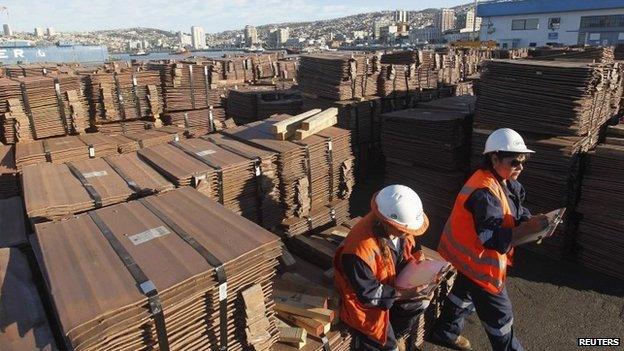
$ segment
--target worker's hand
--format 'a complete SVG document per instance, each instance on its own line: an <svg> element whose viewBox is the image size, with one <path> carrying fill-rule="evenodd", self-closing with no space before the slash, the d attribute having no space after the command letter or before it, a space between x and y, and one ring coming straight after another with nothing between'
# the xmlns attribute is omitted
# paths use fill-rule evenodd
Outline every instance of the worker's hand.
<svg viewBox="0 0 624 351"><path fill-rule="evenodd" d="M421 297L425 291L426 293L428 286L430 285L426 284L422 285L411 288L406 289L400 288L394 288L396 289L398 294L397 298L400 300L406 300Z"/></svg>
<svg viewBox="0 0 624 351"><path fill-rule="evenodd" d="M543 214L539 214L532 217L526 221L522 223L514 229L514 234L520 236L527 235L538 232L548 227L549 223L548 217Z"/></svg>

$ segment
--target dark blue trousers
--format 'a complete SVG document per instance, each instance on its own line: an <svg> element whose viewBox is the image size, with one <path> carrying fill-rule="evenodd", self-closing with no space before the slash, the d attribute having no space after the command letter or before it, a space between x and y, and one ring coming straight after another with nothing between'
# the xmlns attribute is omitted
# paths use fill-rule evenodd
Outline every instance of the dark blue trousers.
<svg viewBox="0 0 624 351"><path fill-rule="evenodd" d="M441 315L432 332L432 339L454 341L459 336L464 326L466 317L476 310L478 316L487 334L494 351L519 351L524 349L514 335L513 328L513 317L512 306L505 287L500 294L491 294L460 273L457 278L453 287L445 302Z"/></svg>

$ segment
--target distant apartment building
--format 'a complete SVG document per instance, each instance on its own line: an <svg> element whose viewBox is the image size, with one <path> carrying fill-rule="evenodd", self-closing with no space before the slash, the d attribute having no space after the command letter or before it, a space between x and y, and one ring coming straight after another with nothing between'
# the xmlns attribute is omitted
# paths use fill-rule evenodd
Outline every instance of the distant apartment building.
<svg viewBox="0 0 624 351"><path fill-rule="evenodd" d="M9 24L4 24L3 26L3 30L4 36L5 36L9 37L13 35L12 29L11 28Z"/></svg>
<svg viewBox="0 0 624 351"><path fill-rule="evenodd" d="M394 43L396 39L398 32L398 27L395 25L390 25L382 27L381 26L380 33L380 40L385 43Z"/></svg>
<svg viewBox="0 0 624 351"><path fill-rule="evenodd" d="M374 21L373 24L372 35L373 33L373 38L379 40L380 38L380 34L381 28L383 25L384 24L380 21Z"/></svg>
<svg viewBox="0 0 624 351"><path fill-rule="evenodd" d="M180 32L177 33L177 43L182 47L191 47L192 45L192 36L187 34L180 31Z"/></svg>
<svg viewBox="0 0 624 351"><path fill-rule="evenodd" d="M44 36L44 32L42 28L41 27L37 27L35 28L34 29L34 35L37 37L42 37Z"/></svg>
<svg viewBox="0 0 624 351"><path fill-rule="evenodd" d="M461 27L458 26L458 29L465 29L465 31L479 31L481 27L482 22L482 18L480 17L476 17L475 14L476 10L472 9L466 12L466 18L465 25Z"/></svg>
<svg viewBox="0 0 624 351"><path fill-rule="evenodd" d="M254 46L258 44L259 42L258 37L257 30L254 26L248 25L246 25L244 31L245 41L245 45L248 47Z"/></svg>
<svg viewBox="0 0 624 351"><path fill-rule="evenodd" d="M272 46L273 47L282 47L286 42L289 38L289 34L290 34L289 28L275 28L271 30L270 30L268 38L268 44Z"/></svg>
<svg viewBox="0 0 624 351"><path fill-rule="evenodd" d="M48 27L46 30L46 35L49 37L55 36L56 35L55 31L53 27Z"/></svg>
<svg viewBox="0 0 624 351"><path fill-rule="evenodd" d="M453 10L444 8L446 9L440 9L435 15L434 21L434 25L437 27L439 32L442 33L448 30L455 29L455 14Z"/></svg>
<svg viewBox="0 0 624 351"><path fill-rule="evenodd" d="M192 44L193 49L198 50L206 48L206 44L205 33L203 27L197 26L192 26L191 28Z"/></svg>
<svg viewBox="0 0 624 351"><path fill-rule="evenodd" d="M395 13L394 17L394 21L397 23L404 23L408 22L408 15L407 11L403 10L396 10Z"/></svg>
<svg viewBox="0 0 624 351"><path fill-rule="evenodd" d="M364 39L368 36L368 32L364 31L353 31L352 34L353 39L356 40L360 40Z"/></svg>

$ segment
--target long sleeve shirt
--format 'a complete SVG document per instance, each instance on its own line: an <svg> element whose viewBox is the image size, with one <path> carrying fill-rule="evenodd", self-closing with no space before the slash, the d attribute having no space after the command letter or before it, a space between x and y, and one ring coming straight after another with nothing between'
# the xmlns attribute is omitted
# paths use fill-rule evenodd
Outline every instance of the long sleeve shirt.
<svg viewBox="0 0 624 351"><path fill-rule="evenodd" d="M343 254L341 259L342 269L344 273L360 301L364 304L371 307L376 307L387 310L391 308L397 298L397 291L391 286L386 284L382 284L374 275L369 266L361 259L357 256L352 254ZM404 244L404 240L400 239L396 240L396 244L392 241L388 239L384 239L390 248L392 259L395 265L395 271L399 272L404 268L407 263L403 258ZM416 244L415 251L420 251L420 246Z"/></svg>
<svg viewBox="0 0 624 351"><path fill-rule="evenodd" d="M486 248L495 250L503 254L508 252L511 248L512 234L512 229L501 227L503 220L503 210L499 200L486 188L474 191L465 203L465 207L472 213L477 233L481 242ZM515 220L515 226L530 218L531 214L529 210L523 206L525 195L525 190L521 184L517 181L511 180L507 180L507 186L503 186L509 205L512 214Z"/></svg>

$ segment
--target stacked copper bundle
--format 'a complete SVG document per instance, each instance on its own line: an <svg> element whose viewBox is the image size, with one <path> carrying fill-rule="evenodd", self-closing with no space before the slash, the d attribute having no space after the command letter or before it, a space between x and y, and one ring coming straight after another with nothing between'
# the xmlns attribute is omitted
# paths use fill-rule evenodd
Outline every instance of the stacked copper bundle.
<svg viewBox="0 0 624 351"><path fill-rule="evenodd" d="M88 84L87 93L90 99L92 117L90 121L93 128L101 132L109 134L118 134L130 131L144 130L151 124L159 125L159 118L163 104L159 73L152 71L134 71L128 69L118 72L100 72L87 75L86 80Z"/></svg>
<svg viewBox="0 0 624 351"><path fill-rule="evenodd" d="M274 114L289 114L294 115L301 112L302 104L301 96L296 90L277 90L273 87L269 86L250 86L235 90L230 90L227 99L227 112L234 120L239 125L267 118Z"/></svg>
<svg viewBox="0 0 624 351"><path fill-rule="evenodd" d="M278 76L278 70L277 63L280 55L277 53L266 53L262 54L254 55L251 57L254 71L254 79L258 80L266 78L273 78Z"/></svg>
<svg viewBox="0 0 624 351"><path fill-rule="evenodd" d="M177 63L151 64L150 68L160 71L162 81L165 107L163 117L164 123L186 128L193 128L209 132L216 130L226 120L224 111L221 106L222 92L218 87L219 81L223 79L223 65L230 65L225 63L233 61L186 61Z"/></svg>
<svg viewBox="0 0 624 351"><path fill-rule="evenodd" d="M2 140L7 143L13 143L23 140L31 140L64 135L83 133L87 127L88 112L87 103L83 95L81 80L78 76L61 74L57 75L18 77L13 79L5 78L0 79L0 119L2 123Z"/></svg>
<svg viewBox="0 0 624 351"><path fill-rule="evenodd" d="M2 302L4 306L0 315L0 324L2 328L0 332L0 343L3 351L42 350L56 351L58 349L45 313L44 306L38 292L37 285L37 279L33 275L27 255L17 248L0 248L0 286L2 286Z"/></svg>
<svg viewBox="0 0 624 351"><path fill-rule="evenodd" d="M265 120L252 123L223 131L224 134L240 141L276 152L278 156L277 160L280 182L281 203L284 209L286 218L296 217L289 220L288 225L301 222L303 230L308 230L312 215L318 215L323 218L319 222L332 220L332 208L341 206L343 202L347 202L353 187L353 158L350 147L350 135L349 131L333 127L326 128L299 141L277 140L271 129L274 123L287 120L293 116L286 115L277 115ZM286 232L285 234L295 235L299 232Z"/></svg>
<svg viewBox="0 0 624 351"><path fill-rule="evenodd" d="M191 188L183 188L163 194L82 214L66 221L44 223L36 226L35 254L44 274L45 286L54 307L66 348L76 350L115 350L121 347L136 350L158 349L163 350L217 349L246 350L249 344L260 345L246 336L246 313L240 293L252 285L259 285L261 291L259 304L263 305L264 333L260 350L268 350L277 339L272 297L273 285L272 281L281 251L279 238L228 210ZM85 302L81 308L75 309L77 300Z"/></svg>
<svg viewBox="0 0 624 351"><path fill-rule="evenodd" d="M368 96L375 95L377 91L377 82L380 71L379 57L371 54L360 54L333 53L329 54L301 55L298 77L299 88L302 92L310 96L321 97L337 100L346 100Z"/></svg>
<svg viewBox="0 0 624 351"><path fill-rule="evenodd" d="M0 199L8 198L19 195L18 171L17 171L14 154L15 146L11 145L0 145Z"/></svg>
<svg viewBox="0 0 624 351"><path fill-rule="evenodd" d="M621 126L609 127L605 143L600 145L592 152L588 154L588 164L583 178L580 201L577 210L583 215L579 226L576 240L577 248L577 259L584 265L620 279L624 279L624 263L622 259L624 255L624 240L622 233L624 226L624 217L621 211L615 209L622 208L624 196L624 175L622 171L624 164L624 128Z"/></svg>
<svg viewBox="0 0 624 351"><path fill-rule="evenodd" d="M435 61L435 57L432 52L424 51L401 51L382 55L381 60L382 65L380 74L378 92L381 97L391 96L406 95L413 91L419 91L425 89L435 89L437 86L438 75L434 69Z"/></svg>

